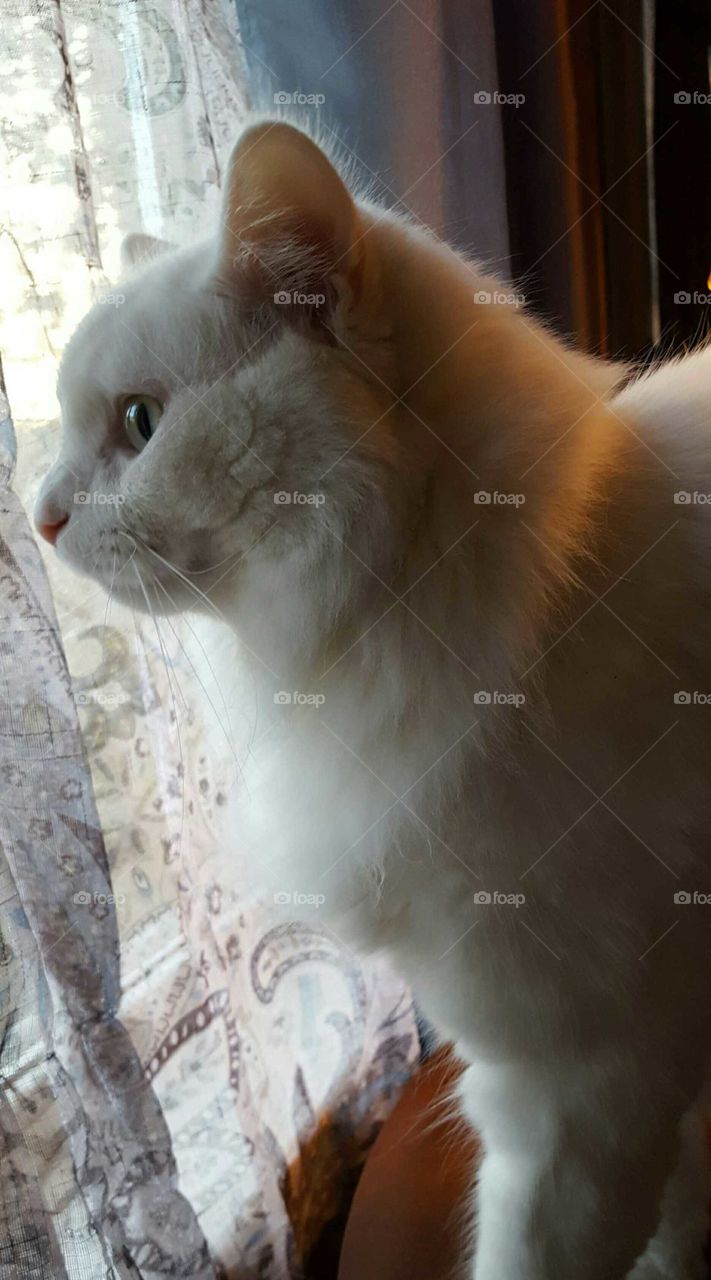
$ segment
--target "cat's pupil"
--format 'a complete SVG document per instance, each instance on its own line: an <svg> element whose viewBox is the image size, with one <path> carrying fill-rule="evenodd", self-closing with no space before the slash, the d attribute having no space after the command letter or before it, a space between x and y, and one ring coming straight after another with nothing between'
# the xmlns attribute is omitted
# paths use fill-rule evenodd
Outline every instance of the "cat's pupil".
<svg viewBox="0 0 711 1280"><path fill-rule="evenodd" d="M152 431L149 414L145 404L140 403L134 407L134 419L143 438L147 441L151 439Z"/></svg>
<svg viewBox="0 0 711 1280"><path fill-rule="evenodd" d="M136 396L130 398L124 409L124 420L130 443L135 450L140 452L151 439L154 434L162 412L162 406L150 396Z"/></svg>

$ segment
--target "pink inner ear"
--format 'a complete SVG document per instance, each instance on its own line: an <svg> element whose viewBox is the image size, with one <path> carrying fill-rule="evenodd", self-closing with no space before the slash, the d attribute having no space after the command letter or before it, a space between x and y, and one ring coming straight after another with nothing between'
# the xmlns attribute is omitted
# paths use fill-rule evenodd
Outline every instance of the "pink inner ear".
<svg viewBox="0 0 711 1280"><path fill-rule="evenodd" d="M247 131L238 142L230 162L220 247L219 279L222 286L262 305L274 300L275 295L286 292L325 298L335 296L334 276L347 277L353 268L351 247L357 238L358 214L348 190L328 158L306 134L283 122L264 122Z"/></svg>
<svg viewBox="0 0 711 1280"><path fill-rule="evenodd" d="M218 277L220 289L238 296L249 310L274 306L283 321L297 326L321 329L324 342L333 340L325 326L327 317L339 295L338 280L347 278L347 254L339 257L331 228L323 221L299 219L298 213L290 211L272 221L272 232L268 238L249 239L227 231L236 252L230 269L220 271ZM357 285L359 291L362 272L360 257L349 277L355 297Z"/></svg>

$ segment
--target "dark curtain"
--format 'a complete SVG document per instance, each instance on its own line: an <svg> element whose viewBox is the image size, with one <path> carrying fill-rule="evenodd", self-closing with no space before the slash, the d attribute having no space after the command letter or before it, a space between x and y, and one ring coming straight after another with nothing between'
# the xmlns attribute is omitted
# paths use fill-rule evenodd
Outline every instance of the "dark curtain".
<svg viewBox="0 0 711 1280"><path fill-rule="evenodd" d="M589 350L624 356L641 353L654 339L653 211L650 202L649 146L652 142L646 92L650 57L644 5L636 0L616 2L617 14L605 4L589 5L588 0L561 0L527 4L524 22L518 0L496 0L497 44L502 81L521 86L527 98L516 118L506 117L505 126L511 244L515 271L529 276L542 312Z"/></svg>
<svg viewBox="0 0 711 1280"><path fill-rule="evenodd" d="M590 349L640 359L679 348L706 331L708 314L709 228L711 221L711 109L709 95L709 46L711 42L711 5L703 0L605 0L590 6L587 0L532 0L523 14L518 0L495 0L499 69L502 82L525 86L526 101L516 119L504 118L511 251L515 272L532 274L543 311Z"/></svg>
<svg viewBox="0 0 711 1280"><path fill-rule="evenodd" d="M708 0L657 0L656 29L660 57L655 62L655 134L659 139L655 157L656 181L657 247L659 258L659 299L661 332L675 334L690 342L706 331L711 310L711 242L711 103L709 65L711 42L711 5Z"/></svg>

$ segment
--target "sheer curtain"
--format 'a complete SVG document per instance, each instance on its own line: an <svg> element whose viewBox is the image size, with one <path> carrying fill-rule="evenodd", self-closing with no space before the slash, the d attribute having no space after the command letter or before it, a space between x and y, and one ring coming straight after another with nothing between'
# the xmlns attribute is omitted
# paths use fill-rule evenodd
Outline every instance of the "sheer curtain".
<svg viewBox="0 0 711 1280"><path fill-rule="evenodd" d="M234 9L215 0L34 0L32 8L7 0L2 33L3 213L0 241L0 349L18 448L13 484L12 431L1 432L0 599L3 612L0 718L0 1069L7 1084L0 1106L0 1277L96 1280L100 1277L296 1276L328 1221L342 1211L359 1163L419 1051L410 997L383 966L362 966L325 931L277 925L236 887L216 842L214 817L228 781L224 763L207 757L202 746L209 707L193 675L186 632L156 631L69 574L43 547L44 567L24 513L58 444L54 384L61 348L93 299L119 306L118 247L124 232L137 229L179 240L201 233L216 210L224 158L248 105L248 78Z"/></svg>

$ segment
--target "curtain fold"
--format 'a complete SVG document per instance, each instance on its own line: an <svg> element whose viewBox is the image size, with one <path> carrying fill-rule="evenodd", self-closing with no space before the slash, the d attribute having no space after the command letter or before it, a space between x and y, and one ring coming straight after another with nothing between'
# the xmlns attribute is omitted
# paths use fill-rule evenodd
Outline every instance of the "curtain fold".
<svg viewBox="0 0 711 1280"><path fill-rule="evenodd" d="M177 1187L177 1170L167 1126L126 1030L117 1015L120 998L120 946L108 862L97 815L67 667L46 576L24 510L7 483L0 494L0 766L0 885L2 889L2 957L7 984L3 996L0 1061L3 1083L0 1130L4 1152L1 1205L4 1223L0 1276L96 1277L104 1272L110 1257L116 1276L152 1279L167 1274L211 1280L216 1275L195 1213ZM0 460L2 473L9 479L13 462L7 452Z"/></svg>

